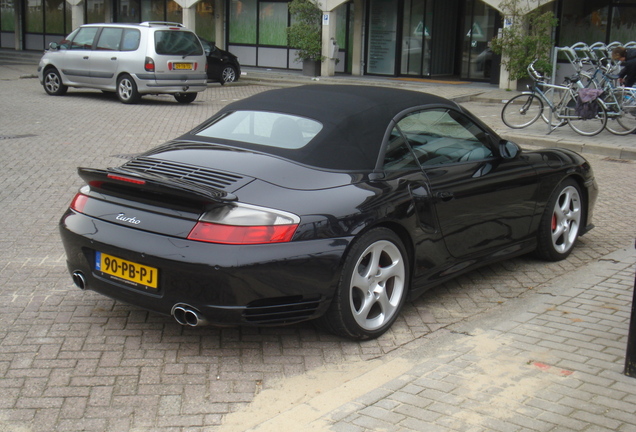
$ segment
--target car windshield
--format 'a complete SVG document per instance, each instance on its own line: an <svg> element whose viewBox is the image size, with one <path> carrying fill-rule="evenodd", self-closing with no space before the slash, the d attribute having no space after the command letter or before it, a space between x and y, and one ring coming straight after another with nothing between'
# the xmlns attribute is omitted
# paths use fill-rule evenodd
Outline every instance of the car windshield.
<svg viewBox="0 0 636 432"><path fill-rule="evenodd" d="M155 32L155 47L157 54L164 55L202 55L203 51L200 43L195 34L187 31L163 30Z"/></svg>
<svg viewBox="0 0 636 432"><path fill-rule="evenodd" d="M298 149L303 147L313 139L322 129L321 123L311 119L279 113L258 111L234 111L220 117L214 122L195 134L199 136L230 140L286 149Z"/></svg>

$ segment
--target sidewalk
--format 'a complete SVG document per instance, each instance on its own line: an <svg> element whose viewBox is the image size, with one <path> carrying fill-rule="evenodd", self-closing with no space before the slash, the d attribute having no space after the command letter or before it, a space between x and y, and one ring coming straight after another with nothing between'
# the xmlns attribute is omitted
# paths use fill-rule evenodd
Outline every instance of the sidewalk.
<svg viewBox="0 0 636 432"><path fill-rule="evenodd" d="M504 312L497 310L448 327L426 338L410 343L407 352L385 356L375 361L335 368L321 368L299 378L284 380L275 388L261 392L247 410L228 414L218 431L243 431L276 432L288 430L317 431L359 432L368 431L499 431L504 432L527 431L636 431L636 379L623 375L636 257L633 247L615 252L577 272L560 277L508 303Z"/></svg>

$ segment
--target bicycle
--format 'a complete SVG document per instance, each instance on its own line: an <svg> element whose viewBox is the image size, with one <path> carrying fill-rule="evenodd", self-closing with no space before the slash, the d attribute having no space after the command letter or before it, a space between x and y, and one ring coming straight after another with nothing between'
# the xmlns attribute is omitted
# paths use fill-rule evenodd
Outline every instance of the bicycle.
<svg viewBox="0 0 636 432"><path fill-rule="evenodd" d="M615 84L618 76L610 74L612 66L604 57L597 61L591 60L590 62L595 66L595 70L582 71L581 73L588 81L585 87L602 89L604 91L601 97L607 111L608 121L606 125L607 130L616 135L627 135L636 131L636 114L635 109L636 90L633 88L622 87Z"/></svg>
<svg viewBox="0 0 636 432"><path fill-rule="evenodd" d="M534 67L535 61L528 66L528 72L534 83L529 88L530 92L525 92L510 99L504 106L501 113L502 120L507 126L515 129L528 127L540 117L550 126L550 132L563 125L568 124L575 132L585 136L594 136L601 132L607 124L607 112L603 101L597 97L593 102L597 112L592 118L586 119L577 112L578 91L581 85L579 75L567 78L564 85L548 84L545 79ZM556 103L552 102L543 89L552 90L561 94ZM549 110L548 114L544 111L546 106Z"/></svg>

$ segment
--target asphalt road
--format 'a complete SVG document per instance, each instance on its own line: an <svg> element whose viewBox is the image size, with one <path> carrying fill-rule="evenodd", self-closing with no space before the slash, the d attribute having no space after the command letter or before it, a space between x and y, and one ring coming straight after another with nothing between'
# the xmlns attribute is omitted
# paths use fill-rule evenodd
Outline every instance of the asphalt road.
<svg viewBox="0 0 636 432"><path fill-rule="evenodd" d="M140 105L122 105L115 97L95 91L71 89L65 97L48 97L36 79L22 77L30 71L23 66L1 66L0 71L0 140L3 168L0 177L0 299L3 307L0 311L0 431L102 431L106 430L167 431L213 430L222 423L225 414L243 410L260 391L273 387L282 379L307 375L326 366L364 365L417 346L450 325L477 319L486 312L497 311L505 321L511 300L530 295L534 287L571 275L621 248L632 247L636 232L634 223L636 172L633 161L588 154L601 190L595 213L596 228L582 239L570 258L558 263L545 263L528 256L481 268L429 292L407 306L391 330L378 340L359 343L342 340L315 329L310 323L278 328L185 328L168 317L159 316L74 287L65 267L65 260L57 229L58 220L82 182L76 174L76 166L104 167L117 165L130 155L137 154L191 129L227 103L269 89L262 85L211 86L192 105L180 105L170 96L144 97ZM467 103L488 122L488 112L498 111L492 104Z"/></svg>

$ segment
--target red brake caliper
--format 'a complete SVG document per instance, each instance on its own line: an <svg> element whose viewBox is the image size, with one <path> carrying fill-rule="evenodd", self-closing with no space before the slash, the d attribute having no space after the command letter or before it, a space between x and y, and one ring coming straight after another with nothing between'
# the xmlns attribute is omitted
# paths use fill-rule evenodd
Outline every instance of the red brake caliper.
<svg viewBox="0 0 636 432"><path fill-rule="evenodd" d="M554 212L552 218L551 228L553 232L556 230L557 226L557 220L556 215Z"/></svg>

